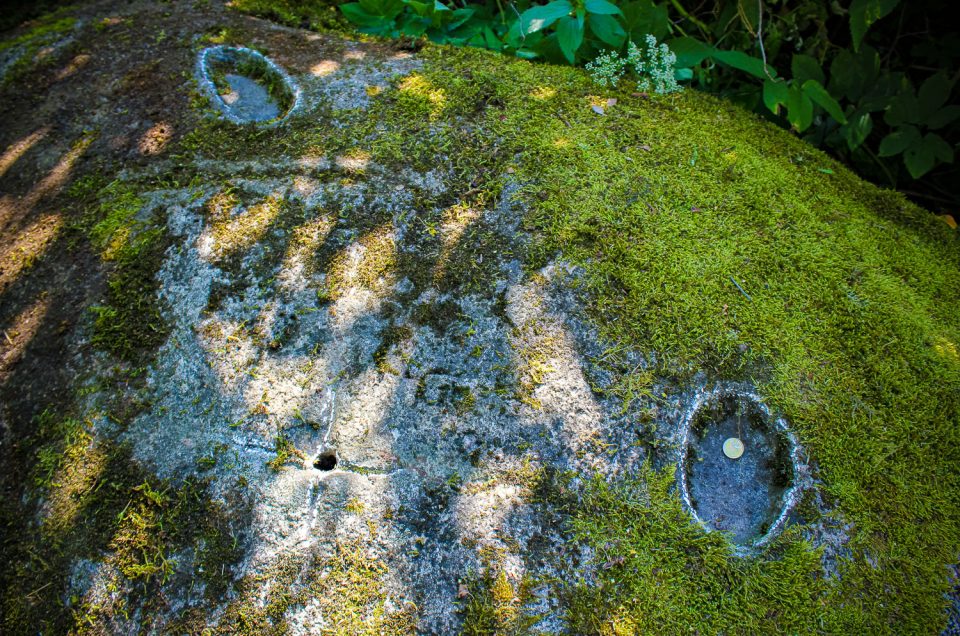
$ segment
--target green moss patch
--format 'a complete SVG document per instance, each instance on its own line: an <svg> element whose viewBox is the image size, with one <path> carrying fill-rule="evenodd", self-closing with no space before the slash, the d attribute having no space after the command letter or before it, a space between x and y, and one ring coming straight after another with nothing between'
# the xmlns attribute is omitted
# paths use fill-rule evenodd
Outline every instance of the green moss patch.
<svg viewBox="0 0 960 636"><path fill-rule="evenodd" d="M107 288L103 304L92 308L95 315L93 344L127 361L135 361L154 350L165 340L169 330L160 310L159 282L156 278L170 240L163 220L154 215L147 218L138 217L147 202L138 194L134 184L115 181L105 184L102 176L92 175L80 179L71 189L71 196L87 205L85 211L72 228L86 238L99 253L107 268Z"/></svg>

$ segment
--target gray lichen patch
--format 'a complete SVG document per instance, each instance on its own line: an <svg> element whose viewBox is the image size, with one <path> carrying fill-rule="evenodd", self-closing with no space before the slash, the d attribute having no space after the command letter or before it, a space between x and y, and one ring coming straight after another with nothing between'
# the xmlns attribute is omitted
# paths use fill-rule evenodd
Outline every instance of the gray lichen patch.
<svg viewBox="0 0 960 636"><path fill-rule="evenodd" d="M781 419L775 417L748 388L722 384L710 391L699 392L686 412L682 424L682 445L678 471L682 497L692 514L710 529L728 533L741 551L766 545L784 529L788 516L809 483L809 472L796 438Z"/></svg>
<svg viewBox="0 0 960 636"><path fill-rule="evenodd" d="M551 266L526 280L516 258L524 240L517 230L510 188L496 205L481 207L467 200L432 208L420 202L415 193L443 194L443 181L435 174L390 174L373 167L345 182L336 177L306 173L297 159L259 179L251 178L245 166L215 164L216 180L184 190L144 193L153 206L167 205L168 229L175 241L158 276L172 334L159 351L147 378L148 408L123 433L137 459L164 477L201 472L212 480L211 493L224 493L241 479L253 502L251 538L242 569L253 579L265 574L280 560L308 553L328 554L334 545L362 540L366 552L385 565L382 582L399 610L415 604L423 631L448 632L458 626L457 596L465 573L491 570L517 582L553 570L557 543L562 540L535 494L546 470L621 471L643 460L639 447L613 455L607 438L616 435L623 417L619 402L594 394L580 350L584 343L596 350L595 336L570 314L576 295L560 298L574 277L566 268ZM484 252L467 283L451 283L451 273L464 266L458 253L467 235L484 231L510 249ZM294 630L317 618L306 608L286 616ZM537 589L542 600L553 595L548 584Z"/></svg>

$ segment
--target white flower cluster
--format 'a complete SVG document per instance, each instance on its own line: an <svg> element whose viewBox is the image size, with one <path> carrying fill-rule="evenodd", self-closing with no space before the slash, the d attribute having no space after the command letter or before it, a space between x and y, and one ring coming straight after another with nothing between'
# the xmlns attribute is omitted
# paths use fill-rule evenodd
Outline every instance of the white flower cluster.
<svg viewBox="0 0 960 636"><path fill-rule="evenodd" d="M647 34L645 38L645 46L643 50L631 41L628 46L627 57L622 59L616 51L604 52L586 66L595 82L601 86L615 87L630 66L639 78L638 88L643 91L652 91L662 95L682 90L674 76L674 66L676 62L676 56L665 43L658 44L654 35Z"/></svg>
<svg viewBox="0 0 960 636"><path fill-rule="evenodd" d="M662 43L658 45L656 38L648 33L645 38L646 47L643 53L633 42L629 43L627 61L634 69L641 79L637 87L644 91L652 91L662 95L682 90L674 76L674 65L676 61L676 56L667 45Z"/></svg>
<svg viewBox="0 0 960 636"><path fill-rule="evenodd" d="M618 53L614 51L604 52L595 58L592 62L588 63L585 67L590 73L594 81L599 85L604 87L608 86L615 87L624 74L627 61L620 57Z"/></svg>

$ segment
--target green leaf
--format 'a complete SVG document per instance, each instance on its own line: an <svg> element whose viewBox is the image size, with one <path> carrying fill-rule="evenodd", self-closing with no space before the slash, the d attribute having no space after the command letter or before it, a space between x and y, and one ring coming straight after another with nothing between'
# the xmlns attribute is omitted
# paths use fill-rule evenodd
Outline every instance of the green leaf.
<svg viewBox="0 0 960 636"><path fill-rule="evenodd" d="M854 150L862 145L872 131L873 127L872 117L869 112L857 111L847 117L847 124L840 128L840 134L847 143L848 148Z"/></svg>
<svg viewBox="0 0 960 636"><path fill-rule="evenodd" d="M501 41L490 27L486 27L483 31L483 37L487 48L498 51L501 50L503 45Z"/></svg>
<svg viewBox="0 0 960 636"><path fill-rule="evenodd" d="M693 70L689 68L677 68L674 72L674 79L678 81L687 81L692 80L693 76Z"/></svg>
<svg viewBox="0 0 960 636"><path fill-rule="evenodd" d="M359 26L363 27L383 21L383 16L370 14L358 3L348 3L340 6L341 11L350 22Z"/></svg>
<svg viewBox="0 0 960 636"><path fill-rule="evenodd" d="M586 0L584 5L588 13L599 15L622 15L621 11L618 7L607 0Z"/></svg>
<svg viewBox="0 0 960 636"><path fill-rule="evenodd" d="M810 79L803 83L802 87L803 93L815 103L824 109L833 119L841 124L845 124L847 121L840 104L830 95L820 82L814 79Z"/></svg>
<svg viewBox="0 0 960 636"><path fill-rule="evenodd" d="M425 2L420 2L416 0L402 0L404 4L412 8L416 15L423 17L430 15L434 12L434 8Z"/></svg>
<svg viewBox="0 0 960 636"><path fill-rule="evenodd" d="M403 12L405 4L404 0L359 0L359 3L364 10L371 15L383 17L391 20L395 18Z"/></svg>
<svg viewBox="0 0 960 636"><path fill-rule="evenodd" d="M591 15L588 21L590 29L600 40L618 49L622 46L626 38L626 33L617 19L609 15Z"/></svg>
<svg viewBox="0 0 960 636"><path fill-rule="evenodd" d="M899 4L899 0L853 0L849 8L850 20L850 27L854 50L859 50L860 45L867 31L871 25L891 12Z"/></svg>
<svg viewBox="0 0 960 636"><path fill-rule="evenodd" d="M574 18L565 18L558 23L557 32L556 30L558 44L564 56L570 64L575 64L576 52L579 48L583 40L584 32L583 24Z"/></svg>
<svg viewBox="0 0 960 636"><path fill-rule="evenodd" d="M787 118L793 128L798 132L802 132L808 128L812 124L813 118L813 104L809 97L805 94L799 86L793 84L788 88L787 113Z"/></svg>
<svg viewBox="0 0 960 636"><path fill-rule="evenodd" d="M458 9L451 12L451 16L446 28L452 30L459 27L471 19L475 13L474 9L468 8L463 9Z"/></svg>
<svg viewBox="0 0 960 636"><path fill-rule="evenodd" d="M950 105L941 109L932 115L926 122L928 128L935 130L939 129L949 124L960 117L960 105Z"/></svg>
<svg viewBox="0 0 960 636"><path fill-rule="evenodd" d="M826 79L824 73L816 59L810 56L801 54L796 54L792 56L791 69L793 79L802 84L809 80L815 80L822 85L826 83Z"/></svg>
<svg viewBox="0 0 960 636"><path fill-rule="evenodd" d="M536 6L523 12L520 17L520 32L525 35L539 31L548 27L561 18L568 15L572 12L572 5L566 0L555 0L546 5Z"/></svg>
<svg viewBox="0 0 960 636"><path fill-rule="evenodd" d="M887 135L880 143L878 154L881 157L887 157L896 155L901 153L922 139L919 130L914 126L909 124L900 127Z"/></svg>
<svg viewBox="0 0 960 636"><path fill-rule="evenodd" d="M438 0L435 0L434 5L434 11L451 11L451 9Z"/></svg>
<svg viewBox="0 0 960 636"><path fill-rule="evenodd" d="M424 34L430 25L430 19L428 18L407 14L400 19L398 26L400 32L404 35L411 37L418 37Z"/></svg>
<svg viewBox="0 0 960 636"><path fill-rule="evenodd" d="M788 102L789 87L786 81L777 82L767 79L763 83L763 100L765 105L769 111L776 115L780 115L780 106L786 106Z"/></svg>
<svg viewBox="0 0 960 636"><path fill-rule="evenodd" d="M914 179L919 178L928 172L935 166L937 158L936 151L934 145L926 143L926 139L916 142L904 151L904 162L909 172Z"/></svg>
<svg viewBox="0 0 960 636"><path fill-rule="evenodd" d="M650 0L633 0L635 1L621 4L624 28L635 41L641 41L646 34L651 34L659 40L662 40L671 33L671 26L668 11L665 3L657 5Z"/></svg>
<svg viewBox="0 0 960 636"><path fill-rule="evenodd" d="M919 103L911 87L907 90L901 93L891 100L890 105L886 110L884 118L885 122L891 126L897 126L906 123L923 123L917 115L919 111Z"/></svg>
<svg viewBox="0 0 960 636"><path fill-rule="evenodd" d="M833 93L846 97L852 101L857 101L861 93L861 84L855 56L848 49L841 49L831 64L831 77L830 84Z"/></svg>
<svg viewBox="0 0 960 636"><path fill-rule="evenodd" d="M758 78L766 78L767 74L764 69L764 65L762 60L746 54L741 51L731 50L719 51L721 50L714 50L711 55L713 59L726 65L746 72ZM766 67L771 76L775 76L775 70L771 67Z"/></svg>
<svg viewBox="0 0 960 636"><path fill-rule="evenodd" d="M709 45L693 37L682 37L668 41L668 47L677 56L676 67L693 67L699 65L702 61L710 56L714 49Z"/></svg>
<svg viewBox="0 0 960 636"><path fill-rule="evenodd" d="M946 103L950 96L954 84L948 79L947 75L944 71L940 71L927 79L921 86L918 92L918 99L919 111L917 115L919 120L924 121L928 119L942 107Z"/></svg>
<svg viewBox="0 0 960 636"><path fill-rule="evenodd" d="M941 137L937 134L933 133L927 133L924 137L923 142L925 146L931 147L936 158L943 162L952 163L954 159L954 153L952 147Z"/></svg>

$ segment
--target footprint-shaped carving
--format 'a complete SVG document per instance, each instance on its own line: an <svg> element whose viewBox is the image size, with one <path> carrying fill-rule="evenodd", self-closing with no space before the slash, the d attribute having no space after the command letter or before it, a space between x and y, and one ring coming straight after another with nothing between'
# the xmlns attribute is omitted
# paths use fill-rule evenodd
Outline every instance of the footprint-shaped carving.
<svg viewBox="0 0 960 636"><path fill-rule="evenodd" d="M729 533L740 554L767 544L783 530L789 515L809 481L809 472L797 439L781 418L774 417L760 399L747 388L734 385L722 385L699 393L684 414L678 475L682 498L690 513L707 528Z"/></svg>
<svg viewBox="0 0 960 636"><path fill-rule="evenodd" d="M199 54L197 64L198 81L202 90L210 97L212 103L227 119L236 123L260 123L275 124L284 120L299 105L300 89L291 77L277 64L259 52L245 47L213 46L202 50Z"/></svg>

